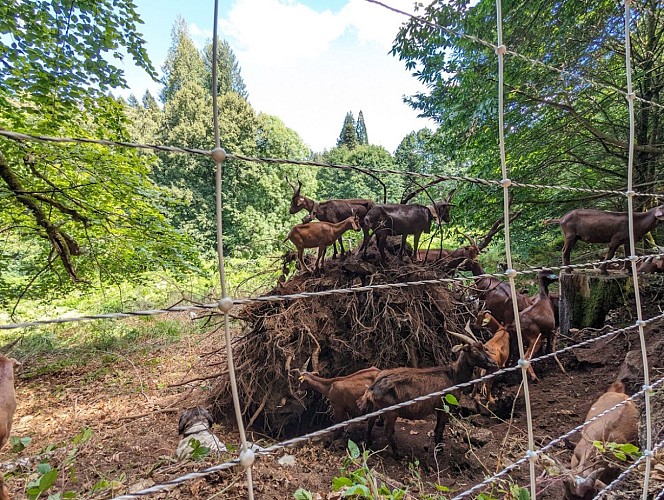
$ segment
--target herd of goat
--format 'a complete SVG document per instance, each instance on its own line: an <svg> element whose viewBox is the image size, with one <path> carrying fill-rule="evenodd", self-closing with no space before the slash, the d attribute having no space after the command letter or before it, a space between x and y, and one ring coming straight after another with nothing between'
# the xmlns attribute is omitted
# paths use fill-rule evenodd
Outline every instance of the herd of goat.
<svg viewBox="0 0 664 500"><path fill-rule="evenodd" d="M413 261L445 260L449 267L472 272L476 294L485 306L476 319L475 329L485 327L493 333L485 344L477 340L469 323L465 329L469 335L447 332L462 343L452 348L458 355L456 361L447 366L424 368L398 368L381 370L373 366L343 377L325 378L306 371L296 370L300 390L315 389L330 401L336 423L466 382L485 373L515 364L518 356L514 310L510 285L499 279L486 276L478 260L479 248L469 237L470 245L454 250L420 251L418 245L421 234L430 232L432 221L449 222L451 196L429 207L416 204L378 204L366 199L341 199L317 202L301 194L302 183L298 180L298 186L289 183L293 189L290 210L291 215L305 209L308 213L302 223L294 226L286 238L296 246L298 259L303 269L310 272L303 258L304 248L318 248L315 269L322 267L327 247L334 244L334 258L338 241L342 257L345 251L340 237L348 230L363 231L364 237L359 250L365 258L370 239L375 235L381 262L386 263L385 247L387 236L401 236L400 260L405 249L407 236L414 236ZM565 481L566 498L592 498L595 492L616 474L614 469L598 460L598 452L592 441L637 442L637 413L633 403L629 401L619 409L604 416L586 428L574 450L570 473ZM545 220L545 224L560 224L564 237L562 263L569 266L571 250L577 241L610 244L605 261L613 258L619 245L625 246L625 256L630 255L628 213L585 209L576 209L557 219ZM516 296L526 360L536 355L544 343L546 352L555 351L558 297L549 293L548 287L558 276L546 270L538 273L539 292L533 297L518 292ZM448 414L440 409L440 398L430 398L382 415L384 422L384 438L396 454L397 447L394 432L396 418L421 419L436 412L435 443L441 443ZM660 205L645 212L633 214L633 230L636 240L640 240L664 218L664 206ZM588 420L626 398L623 384L617 380L593 405L587 415ZM664 272L664 259L652 256L639 262L638 272ZM475 387L472 396L478 400L485 393L489 404L494 402L491 383L487 382L482 389ZM367 422L366 443L370 444L374 418ZM534 383L538 380L532 366L527 367L528 376ZM599 267L606 274L606 263Z"/></svg>

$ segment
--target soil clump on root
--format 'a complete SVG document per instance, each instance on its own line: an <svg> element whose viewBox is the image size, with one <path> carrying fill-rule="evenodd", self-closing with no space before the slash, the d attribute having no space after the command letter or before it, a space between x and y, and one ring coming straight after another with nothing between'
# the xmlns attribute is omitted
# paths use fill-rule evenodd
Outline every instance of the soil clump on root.
<svg viewBox="0 0 664 500"><path fill-rule="evenodd" d="M274 437L289 437L329 423L328 404L318 393L299 391L297 378L293 376L293 369L313 371L326 378L346 375L371 366L383 369L405 366L422 367L447 364L452 360L451 347L456 342L447 335L446 330L460 332L473 313L463 299L464 288L456 282L381 289L249 304L236 315L245 322L242 334L233 344L239 394L245 421L264 433ZM401 261L395 256L382 266L363 260L355 254L344 259L327 261L324 268L312 274L298 273L286 281L282 280L267 295L286 295L363 286L437 279L451 276L444 262L426 263L411 263L407 256ZM230 383L226 375L214 390L213 405L218 417L232 414Z"/></svg>

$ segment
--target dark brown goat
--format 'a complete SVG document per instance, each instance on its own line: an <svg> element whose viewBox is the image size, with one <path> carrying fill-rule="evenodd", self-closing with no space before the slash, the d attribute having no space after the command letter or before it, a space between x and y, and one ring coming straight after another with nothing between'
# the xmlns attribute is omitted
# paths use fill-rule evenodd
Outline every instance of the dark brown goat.
<svg viewBox="0 0 664 500"><path fill-rule="evenodd" d="M494 277L475 278L475 287L477 291L478 298L485 302L485 308L488 309L498 322L506 325L514 321L514 314L511 291L509 283ZM467 260L461 269L471 271L475 277L485 274L485 273L480 263L476 260ZM532 303L531 299L526 295L517 292L517 305L520 312Z"/></svg>
<svg viewBox="0 0 664 500"><path fill-rule="evenodd" d="M562 261L565 266L570 264L571 251L578 240L590 243L609 243L609 247L606 255L605 260L613 258L617 249L620 245L624 246L626 256L630 255L629 242L629 221L627 212L613 212L590 209L577 209L569 212L559 219L544 220L545 224L559 224L564 234L564 245L562 251ZM656 226L659 221L664 219L664 204L651 209L646 212L634 213L633 221L635 241L639 241ZM601 264L600 269L606 274L606 264Z"/></svg>
<svg viewBox="0 0 664 500"><path fill-rule="evenodd" d="M487 353L482 343L478 342L461 346L455 346L454 351L459 353L457 360L449 366L426 368L398 368L381 371L371 386L358 401L358 409L362 414L384 408L441 390L470 380L476 367L491 369L496 368L496 364ZM384 414L384 435L391 446L394 453L396 453L396 442L394 438L394 427L397 417L409 419L423 419L442 406L441 399L437 397L415 403L409 406ZM438 411L435 432L435 444L441 443L444 429L449 417L444 411ZM367 443L371 443L371 433L374 419L370 419L367 428Z"/></svg>
<svg viewBox="0 0 664 500"><path fill-rule="evenodd" d="M381 370L375 367L370 367L346 376L331 378L324 378L309 372L297 371L301 390L314 389L330 401L333 411L335 424L347 419L356 417L361 414L357 406L357 401L372 384ZM343 429L338 429L333 436L336 440L341 434Z"/></svg>
<svg viewBox="0 0 664 500"><path fill-rule="evenodd" d="M465 235L470 244L466 246L460 247L454 250L445 249L441 248L437 249L417 250L415 253L416 259L425 262L429 262L444 261L446 267L450 269L455 269L461 265L465 259L476 260L480 252L479 248L475 242L469 236Z"/></svg>
<svg viewBox="0 0 664 500"><path fill-rule="evenodd" d="M372 201L367 199L335 199L322 202L317 202L301 194L302 183L298 178L298 187L294 186L286 177L287 181L294 191L291 199L290 214L294 214L306 208L309 213L302 221L310 222L315 218L322 222L335 223L340 222L354 214L358 216L365 238L368 236L368 228L362 225L366 213L376 204ZM338 239L342 258L345 252L342 241L341 236ZM336 243L333 243L333 259L337 254Z"/></svg>
<svg viewBox="0 0 664 500"><path fill-rule="evenodd" d="M301 224L295 225L290 231L284 241L285 242L289 240L297 247L298 259L303 268L308 272L312 272L303 260L303 252L305 248L318 248L318 254L314 269L318 269L319 265L322 267L327 247L339 238L345 232L350 229L358 231L360 228L358 216L354 215L336 224L324 222Z"/></svg>
<svg viewBox="0 0 664 500"><path fill-rule="evenodd" d="M548 294L548 286L553 282L557 280L557 276L549 271L543 270L538 273L539 288L539 292L530 305L519 313L520 324L523 339L526 344L525 357L529 359L538 352L543 340L547 340L547 352L551 352L555 344L554 340L555 320L553 306ZM537 381L538 379L531 365L527 370L531 380ZM513 339L517 339L514 324L507 326Z"/></svg>
<svg viewBox="0 0 664 500"><path fill-rule="evenodd" d="M606 483L610 482L617 477L619 471L602 460L594 443L596 440L604 443L611 442L623 444L627 443L638 444L638 411L633 401L629 401L620 407L615 409L586 426L581 432L581 438L574 450L571 462L571 475L564 480L565 500L577 500L594 498L598 491L604 488ZM589 409L585 421L591 420L600 414L620 403L624 402L628 397L624 391L624 384L618 381L613 383Z"/></svg>
<svg viewBox="0 0 664 500"><path fill-rule="evenodd" d="M420 237L422 233L429 233L434 218L443 222L449 222L449 213L451 205L448 198L432 207L415 204L406 205L402 204L382 204L376 205L367 212L363 222L363 228L370 228L376 236L377 244L381 257L382 262L386 261L385 248L387 236L396 235L402 235L402 243L399 257L403 256L407 235L414 234L414 252L417 252ZM365 237L361 247L364 251L365 257L370 238L365 232Z"/></svg>

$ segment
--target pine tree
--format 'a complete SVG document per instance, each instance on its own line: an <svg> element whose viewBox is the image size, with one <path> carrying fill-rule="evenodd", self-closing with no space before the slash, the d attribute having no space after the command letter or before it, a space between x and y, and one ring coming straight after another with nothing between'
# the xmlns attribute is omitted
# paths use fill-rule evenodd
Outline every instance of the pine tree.
<svg viewBox="0 0 664 500"><path fill-rule="evenodd" d="M217 65L218 71L218 75L217 79L218 83L217 91L219 95L232 91L241 96L244 100L248 100L248 93L243 79L241 75L241 69L235 55L228 42L224 40L220 40L218 44L218 60ZM204 53L204 59L206 70L206 87L211 93L212 85L212 41L206 47Z"/></svg>
<svg viewBox="0 0 664 500"><path fill-rule="evenodd" d="M346 115L342 128L340 135L337 141L337 147L344 145L351 149L355 148L359 143L356 128L356 123L352 112L350 110Z"/></svg>
<svg viewBox="0 0 664 500"><path fill-rule="evenodd" d="M368 137L366 128L364 120L363 112L360 110L357 121L356 129L356 133L358 141L360 145L368 145Z"/></svg>
<svg viewBox="0 0 664 500"><path fill-rule="evenodd" d="M163 75L161 82L164 86L160 94L161 103L169 101L186 82L195 82L202 86L205 84L205 64L190 35L186 22L182 17L178 17L171 31L172 43L168 51L167 58L162 67Z"/></svg>

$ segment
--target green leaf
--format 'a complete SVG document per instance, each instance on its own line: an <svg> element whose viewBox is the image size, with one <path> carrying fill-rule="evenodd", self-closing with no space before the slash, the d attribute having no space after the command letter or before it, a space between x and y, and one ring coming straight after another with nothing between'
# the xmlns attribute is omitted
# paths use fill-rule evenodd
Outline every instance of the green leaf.
<svg viewBox="0 0 664 500"><path fill-rule="evenodd" d="M42 476L39 481L39 487L42 492L48 490L54 484L57 479L58 473L58 469L53 469Z"/></svg>
<svg viewBox="0 0 664 500"><path fill-rule="evenodd" d="M459 406L459 404L457 398L452 394L446 394L444 398L445 401L449 404L453 406Z"/></svg>
<svg viewBox="0 0 664 500"><path fill-rule="evenodd" d="M294 492L293 496L295 500L313 500L313 498L312 493L307 490L303 488L299 488Z"/></svg>
<svg viewBox="0 0 664 500"><path fill-rule="evenodd" d="M630 443L620 444L620 450L629 455L635 456L639 456L641 455L640 448Z"/></svg>
<svg viewBox="0 0 664 500"><path fill-rule="evenodd" d="M31 442L32 438L27 436L21 437L12 436L10 439L11 448L14 453L18 453L24 450Z"/></svg>
<svg viewBox="0 0 664 500"><path fill-rule="evenodd" d="M517 499L520 500L530 500L530 495L529 490L523 487L518 488Z"/></svg>
<svg viewBox="0 0 664 500"><path fill-rule="evenodd" d="M622 461L626 461L627 459L627 457L625 453L619 450L614 450L613 453L614 456L618 459Z"/></svg>
<svg viewBox="0 0 664 500"><path fill-rule="evenodd" d="M39 463L37 467L37 471L42 475L46 474L52 470L51 464L47 463Z"/></svg>
<svg viewBox="0 0 664 500"><path fill-rule="evenodd" d="M343 492L343 497L347 497L357 495L363 496L371 499L371 494L369 488L364 485L353 485Z"/></svg>
<svg viewBox="0 0 664 500"><path fill-rule="evenodd" d="M93 430L89 427L84 429L75 436L72 440L72 444L77 445L86 443L92 436L93 434Z"/></svg>
<svg viewBox="0 0 664 500"><path fill-rule="evenodd" d="M354 459L358 459L360 456L360 452L359 448L356 443L355 444L352 440L348 440L348 449L350 456Z"/></svg>
<svg viewBox="0 0 664 500"><path fill-rule="evenodd" d="M340 476L342 477L336 477L332 480L332 484L331 487L333 491L338 491L344 487L350 486L353 485L353 481L347 477Z"/></svg>
<svg viewBox="0 0 664 500"><path fill-rule="evenodd" d="M435 483L435 486L436 490L443 492L449 492L450 490L450 488L446 486Z"/></svg>

